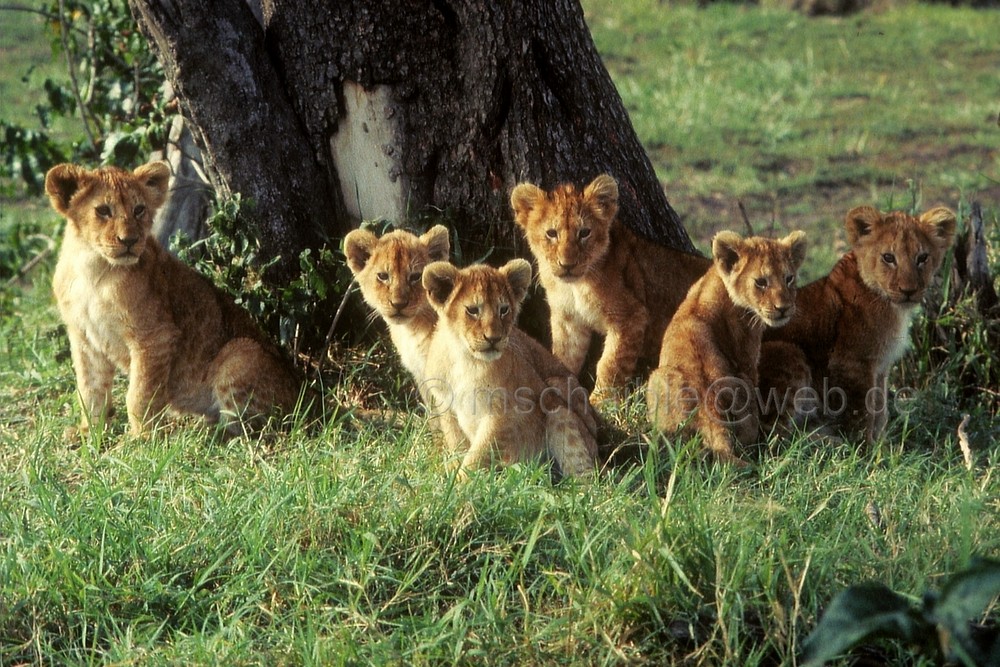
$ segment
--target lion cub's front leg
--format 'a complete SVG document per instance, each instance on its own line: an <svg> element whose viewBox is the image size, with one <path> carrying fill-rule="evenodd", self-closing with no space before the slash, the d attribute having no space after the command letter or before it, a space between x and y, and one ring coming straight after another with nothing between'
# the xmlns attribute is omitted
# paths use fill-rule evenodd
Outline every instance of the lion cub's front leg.
<svg viewBox="0 0 1000 667"><path fill-rule="evenodd" d="M578 376L582 368L591 342L592 332L586 325L565 311L559 310L554 310L551 317L553 354L571 373Z"/></svg>
<svg viewBox="0 0 1000 667"><path fill-rule="evenodd" d="M757 383L745 375L738 374L730 376L723 375L709 386L705 393L704 404L699 412L699 419L707 446L719 460L742 466L748 465L736 454L735 445L740 444L746 445L754 443L758 440L759 430L759 418L753 390Z"/></svg>
<svg viewBox="0 0 1000 667"><path fill-rule="evenodd" d="M879 383L879 377L869 361L852 359L850 354L842 353L838 350L831 358L829 366L831 392L839 392L843 399L842 414L837 417L849 431L863 434L865 443L872 446L879 437L887 421L886 407L883 401L872 400L883 398L879 393L886 386Z"/></svg>
<svg viewBox="0 0 1000 667"><path fill-rule="evenodd" d="M752 404L747 402L747 382L718 371L709 375L721 379L711 382L705 377L688 376L674 368L661 366L652 373L647 384L647 400L648 418L657 431L668 433L686 426L684 430L701 432L705 445L718 460L740 466L748 465L736 452L736 445L755 442L759 428L759 420Z"/></svg>
<svg viewBox="0 0 1000 667"><path fill-rule="evenodd" d="M643 308L637 307L627 321L615 322L607 334L602 355L597 365L597 373L595 385L591 398L595 404L608 399L618 400L622 398L627 386L634 376L638 359L642 350L648 318Z"/></svg>
<svg viewBox="0 0 1000 667"><path fill-rule="evenodd" d="M492 465L499 433L499 425L496 418L490 417L482 420L477 427L474 435L470 439L470 446L463 459L460 468L464 475L469 470L488 467Z"/></svg>
<svg viewBox="0 0 1000 667"><path fill-rule="evenodd" d="M779 340L762 343L759 365L758 400L761 420L768 432L775 431L788 435L793 432L795 425L801 426L820 411L813 398L814 394L811 367L802 349L795 344Z"/></svg>
<svg viewBox="0 0 1000 667"><path fill-rule="evenodd" d="M881 437L888 423L888 410L889 396L886 373L876 374L873 385L866 394L866 408L870 416L865 433L867 443L873 444Z"/></svg>
<svg viewBox="0 0 1000 667"><path fill-rule="evenodd" d="M461 467L464 454L469 451L470 444L455 416L448 410L436 413L431 413L429 417L429 426L432 432L442 441L449 456L445 467L450 471Z"/></svg>
<svg viewBox="0 0 1000 667"><path fill-rule="evenodd" d="M81 409L82 413L78 430L80 434L87 434L93 425L103 426L112 413L112 399L111 390L116 369L112 361L88 342L85 335L71 327L69 333L71 353L77 384Z"/></svg>
<svg viewBox="0 0 1000 667"><path fill-rule="evenodd" d="M153 426L169 405L168 384L170 369L172 343L163 346L153 345L131 351L131 358L129 372L129 385L126 397L126 404L131 434L136 435L143 435Z"/></svg>

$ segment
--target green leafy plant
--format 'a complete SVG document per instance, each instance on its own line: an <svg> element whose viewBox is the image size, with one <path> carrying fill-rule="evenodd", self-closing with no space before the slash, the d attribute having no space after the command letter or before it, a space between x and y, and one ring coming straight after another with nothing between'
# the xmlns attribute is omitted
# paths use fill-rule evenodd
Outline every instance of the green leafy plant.
<svg viewBox="0 0 1000 667"><path fill-rule="evenodd" d="M44 181L44 175L51 166L66 161L66 152L44 131L26 128L0 119L0 133L3 137L3 143L0 149L0 162L7 177L22 182L29 193L38 194L42 192Z"/></svg>
<svg viewBox="0 0 1000 667"><path fill-rule="evenodd" d="M52 237L44 234L41 225L36 222L29 222L14 226L0 226L0 284L9 283L17 279L32 262L51 253L55 244Z"/></svg>
<svg viewBox="0 0 1000 667"><path fill-rule="evenodd" d="M264 252L258 239L246 234L247 225L240 223L241 212L253 206L253 202L243 199L238 193L231 198L217 202L215 211L207 223L213 234L192 244L185 243L184 239L174 239L173 243L180 257L233 296L237 303L250 312L267 331L278 336L282 344L295 350L315 348L322 340L318 338L329 326L336 306L324 307L344 293L352 279L343 263L329 247L305 250L298 256L299 274L292 280L280 285L266 279L267 271L281 259Z"/></svg>
<svg viewBox="0 0 1000 667"><path fill-rule="evenodd" d="M970 619L981 617L1000 594L1000 561L977 557L966 569L951 576L939 592L929 590L918 603L880 583L867 583L851 586L833 599L816 628L806 640L804 656L806 666L819 666L861 643L877 638L896 639L916 646L943 665L945 661L973 667L1000 664L1000 633L994 631L974 634Z"/></svg>
<svg viewBox="0 0 1000 667"><path fill-rule="evenodd" d="M5 178L20 184L31 196L41 193L45 173L54 164L65 161L101 162L126 167L142 162L151 150L162 148L166 139L168 122L175 111L161 93L164 77L144 38L137 30L125 0L60 0L46 3L37 8L13 7L6 11L29 11L45 18L51 41L53 57L64 59L66 77L47 77L42 84L42 101L33 108L38 123L32 126L6 118L0 118L3 148L0 152L0 171ZM62 125L57 133L54 124L56 118L73 119L72 123Z"/></svg>
<svg viewBox="0 0 1000 667"><path fill-rule="evenodd" d="M993 352L1000 348L1000 319L997 312L984 312L977 304L977 296L962 283L955 268L958 254L964 252L957 247L947 255L940 273L940 286L930 291L923 308L923 315L912 328L913 358L916 364L900 369L899 381L908 387L923 388L936 376L954 377L947 396L941 396L939 403L945 401L966 412L981 411L992 419L1000 415L1000 394L994 388L1000 384L1000 357ZM1000 248L1000 226L993 211L987 211L986 249ZM959 219L964 221L964 233L969 234L969 208L962 201L958 208ZM994 261L990 274L997 277L1000 267Z"/></svg>

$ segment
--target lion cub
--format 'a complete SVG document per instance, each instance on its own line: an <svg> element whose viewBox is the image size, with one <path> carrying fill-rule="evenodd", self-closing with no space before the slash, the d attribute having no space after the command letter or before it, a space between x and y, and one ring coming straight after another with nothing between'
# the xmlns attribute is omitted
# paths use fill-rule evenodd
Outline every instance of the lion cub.
<svg viewBox="0 0 1000 667"><path fill-rule="evenodd" d="M145 434L165 409L201 414L214 422L224 420L231 435L242 432L241 420L268 416L272 411L291 412L299 398L299 386L276 347L263 336L248 315L206 279L165 251L150 233L153 216L166 199L170 169L163 163L150 163L130 172L109 166L93 170L70 164L57 165L47 173L45 187L54 209L67 218L66 230L52 285L68 333L82 411L80 432L104 423L112 411L111 387L116 368L129 376L126 404L131 433Z"/></svg>
<svg viewBox="0 0 1000 667"><path fill-rule="evenodd" d="M597 366L596 382L592 396L596 402L616 395L635 375L639 358L655 363L666 326L691 286L710 265L709 259L655 244L640 237L618 220L618 186L613 176L601 174L580 192L572 185L563 185L548 193L529 183L522 183L512 190L511 201L517 225L521 228L538 263L540 282L544 286L551 313L553 352L571 371L579 375L594 334L605 335L603 351Z"/></svg>
<svg viewBox="0 0 1000 667"><path fill-rule="evenodd" d="M957 216L945 207L933 208L916 217L903 212L884 213L866 205L847 212L845 224L851 250L840 259L827 276L803 287L798 293L796 314L786 327L766 332L762 349L761 380L763 391L777 390L779 396L811 385L815 401L808 404L807 414L796 415L832 418L861 433L869 444L880 436L887 422L886 373L903 354L909 342L909 326L924 295L954 238ZM803 368L797 373L782 372L789 365Z"/></svg>
<svg viewBox="0 0 1000 667"><path fill-rule="evenodd" d="M650 376L647 387L647 404L649 419L657 430L668 431L682 426L691 417L690 426L701 432L707 447L720 460L746 465L734 452L734 441L747 445L757 439L759 427L756 391L761 338L766 327L780 327L787 323L795 310L796 276L805 256L806 244L804 233L798 230L778 241L758 237L742 238L733 232L720 232L713 240L714 265L691 289L665 332L659 366Z"/></svg>
<svg viewBox="0 0 1000 667"><path fill-rule="evenodd" d="M532 274L529 262L517 258L499 269L479 264L461 270L446 262L435 262L425 267L422 280L430 302L439 317L428 354L424 395L431 412L440 416L447 444L456 451L468 447L460 466L463 471L490 464L494 455L504 464L545 455L555 460L562 475L581 475L594 470L597 456L596 419L585 391L576 380L542 345L515 327L521 304L531 283Z"/></svg>
<svg viewBox="0 0 1000 667"><path fill-rule="evenodd" d="M355 230L347 234L344 244L348 265L358 282L363 298L386 322L391 338L403 365L420 385L424 379L424 368L430 341L437 319L437 314L428 302L421 280L424 267L431 262L448 260L450 248L448 231L443 225L437 225L419 237L405 230L396 230L379 237L367 230Z"/></svg>

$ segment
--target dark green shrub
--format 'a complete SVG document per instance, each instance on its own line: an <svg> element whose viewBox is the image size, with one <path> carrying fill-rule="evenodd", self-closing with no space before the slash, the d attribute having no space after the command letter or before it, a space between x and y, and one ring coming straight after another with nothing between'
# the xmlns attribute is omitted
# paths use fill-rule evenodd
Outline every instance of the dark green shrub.
<svg viewBox="0 0 1000 667"><path fill-rule="evenodd" d="M1000 634L995 626L979 626L977 622L1000 594L1000 560L974 559L968 568L951 576L939 592L927 591L917 603L879 583L868 583L851 586L836 596L827 608L820 622L807 639L803 656L807 667L817 667L858 645L877 638L893 639L917 647L920 652L933 657L940 664L948 663L976 667L1000 665Z"/></svg>

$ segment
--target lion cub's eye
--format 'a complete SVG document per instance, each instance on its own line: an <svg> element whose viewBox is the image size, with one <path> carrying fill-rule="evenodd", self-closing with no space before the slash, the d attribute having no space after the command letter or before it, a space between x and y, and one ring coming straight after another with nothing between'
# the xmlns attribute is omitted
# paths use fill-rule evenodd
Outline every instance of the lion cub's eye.
<svg viewBox="0 0 1000 667"><path fill-rule="evenodd" d="M927 261L929 257L929 253L923 252L918 255L916 259L916 265L920 266L924 265Z"/></svg>
<svg viewBox="0 0 1000 667"><path fill-rule="evenodd" d="M556 229L549 229L546 231L546 235L549 239L553 240L556 240L558 236L558 233Z"/></svg>
<svg viewBox="0 0 1000 667"><path fill-rule="evenodd" d="M755 286L759 289L764 289L768 286L768 282L767 278L763 277L759 277L754 280Z"/></svg>
<svg viewBox="0 0 1000 667"><path fill-rule="evenodd" d="M106 205L101 205L96 208L96 212L98 216L108 218L106 217L111 217L112 213L110 206Z"/></svg>
<svg viewBox="0 0 1000 667"><path fill-rule="evenodd" d="M141 204L134 207L133 213L134 217L138 218L143 216L146 211L146 207Z"/></svg>
<svg viewBox="0 0 1000 667"><path fill-rule="evenodd" d="M479 316L480 310L478 306L466 306L465 310L469 316L474 318Z"/></svg>
<svg viewBox="0 0 1000 667"><path fill-rule="evenodd" d="M507 304L501 304L498 309L499 313L501 317L505 317L509 315L510 311L510 306Z"/></svg>
<svg viewBox="0 0 1000 667"><path fill-rule="evenodd" d="M584 240L590 237L592 230L589 228L581 228L578 232L578 237L580 240Z"/></svg>
<svg viewBox="0 0 1000 667"><path fill-rule="evenodd" d="M791 274L787 276L786 275L785 283L786 281L786 285L790 287L794 285L796 280L796 276L795 274Z"/></svg>
<svg viewBox="0 0 1000 667"><path fill-rule="evenodd" d="M378 272L376 275L377 280L380 282L385 283L389 281L389 273L385 272Z"/></svg>
<svg viewBox="0 0 1000 667"><path fill-rule="evenodd" d="M896 265L896 260L894 254L890 253L884 253L881 258L886 264L891 265Z"/></svg>
<svg viewBox="0 0 1000 667"><path fill-rule="evenodd" d="M410 284L418 283L421 279L423 273L419 272L413 272L409 275L408 279Z"/></svg>

